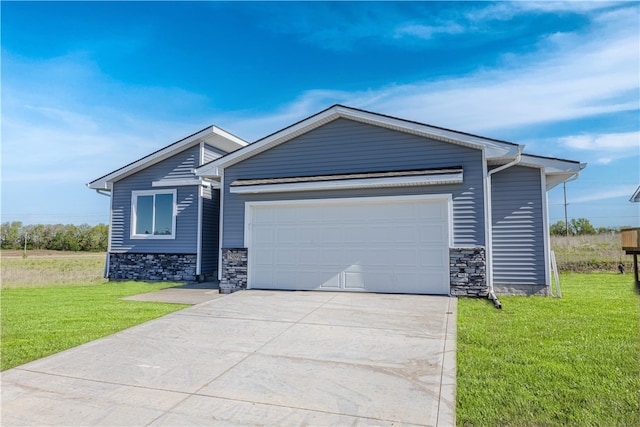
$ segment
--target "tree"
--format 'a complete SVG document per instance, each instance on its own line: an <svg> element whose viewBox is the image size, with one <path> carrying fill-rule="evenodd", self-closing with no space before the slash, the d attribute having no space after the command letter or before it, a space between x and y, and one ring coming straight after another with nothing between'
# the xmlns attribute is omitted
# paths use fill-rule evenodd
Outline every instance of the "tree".
<svg viewBox="0 0 640 427"><path fill-rule="evenodd" d="M22 223L18 221L14 221L12 222L6 222L1 224L0 234L1 244L0 244L2 249L20 249L23 237Z"/></svg>
<svg viewBox="0 0 640 427"><path fill-rule="evenodd" d="M588 219L584 218L580 218L576 219L574 218L570 220L570 225L571 233L575 235L592 235L596 234L596 230L594 228L590 223Z"/></svg>
<svg viewBox="0 0 640 427"><path fill-rule="evenodd" d="M0 235L0 245L2 249L23 249L25 241L25 235L27 240L27 249L42 249L72 251L103 251L107 250L109 227L103 223L92 227L86 223L78 226L72 225L53 224L44 225L40 224L23 226L21 222L6 222L1 224Z"/></svg>
<svg viewBox="0 0 640 427"><path fill-rule="evenodd" d="M566 234L566 224L564 221L560 220L550 226L550 234L556 236L565 236Z"/></svg>

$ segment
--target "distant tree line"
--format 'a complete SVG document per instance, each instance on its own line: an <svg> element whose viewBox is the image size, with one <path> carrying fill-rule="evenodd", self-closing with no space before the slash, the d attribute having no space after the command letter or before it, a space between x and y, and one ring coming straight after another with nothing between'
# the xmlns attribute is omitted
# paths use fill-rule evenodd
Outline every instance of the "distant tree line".
<svg viewBox="0 0 640 427"><path fill-rule="evenodd" d="M87 224L78 225L66 224L68 225L57 224L51 225L47 224L25 225L18 221L5 222L0 225L0 248L5 249L25 249L25 243L27 250L39 249L69 251L106 251L108 242L108 225L102 224L91 226Z"/></svg>
<svg viewBox="0 0 640 427"><path fill-rule="evenodd" d="M564 221L560 220L550 226L550 234L557 236L566 236L568 231L568 235L590 235L610 233L616 233L620 231L620 228L614 227L602 227L594 228L588 219L584 218L574 218L569 221L568 225Z"/></svg>

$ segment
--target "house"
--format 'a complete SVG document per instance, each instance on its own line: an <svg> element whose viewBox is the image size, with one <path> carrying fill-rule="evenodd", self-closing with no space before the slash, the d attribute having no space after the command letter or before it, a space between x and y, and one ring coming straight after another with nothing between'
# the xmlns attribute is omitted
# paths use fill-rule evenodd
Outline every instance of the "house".
<svg viewBox="0 0 640 427"><path fill-rule="evenodd" d="M110 197L110 220L108 249L105 276L113 280L193 280L215 275L218 267L218 242L219 192L217 182L195 175L195 168L247 145L245 141L215 126L211 126L91 182L86 186Z"/></svg>
<svg viewBox="0 0 640 427"><path fill-rule="evenodd" d="M143 162L133 174L120 170L88 184L92 188L108 185L123 192L112 208L112 232L110 254L133 264L140 261L143 270L148 253L174 255L173 239L200 250L209 263L216 259L221 293L247 288L270 289L352 291L484 296L491 292L517 294L548 294L550 285L548 216L546 192L560 183L575 178L586 165L574 161L524 154L524 146L343 106L335 105L288 127L198 166L190 180L198 180L201 189L211 189L212 199L219 203L219 217L212 211L189 224L192 229L219 228L218 236L212 232L205 245L194 241L199 234L193 231L185 241L179 228L171 239L157 238L144 241L145 245L132 245L134 233L125 226L135 210L135 194L146 194L155 182L170 179L147 170L155 167L170 170L163 162L178 163L170 157L152 166ZM145 183L118 185L124 174L129 183L138 173L148 177ZM121 278L122 263L110 262L110 278ZM175 221L180 222L183 211L176 209ZM154 267L154 278L163 268ZM215 256L210 253L216 237ZM212 269L209 264L196 275Z"/></svg>
<svg viewBox="0 0 640 427"><path fill-rule="evenodd" d="M640 186L639 186L629 200L631 202L635 203L639 203L640 201Z"/></svg>

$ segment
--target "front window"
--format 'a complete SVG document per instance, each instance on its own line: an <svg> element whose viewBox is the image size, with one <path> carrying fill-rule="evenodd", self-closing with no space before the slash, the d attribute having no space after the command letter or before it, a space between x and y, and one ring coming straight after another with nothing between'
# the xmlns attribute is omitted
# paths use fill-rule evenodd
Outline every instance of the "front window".
<svg viewBox="0 0 640 427"><path fill-rule="evenodd" d="M175 238L175 210L176 190L163 190L161 191L134 191L132 195L132 238L146 238L169 239Z"/></svg>

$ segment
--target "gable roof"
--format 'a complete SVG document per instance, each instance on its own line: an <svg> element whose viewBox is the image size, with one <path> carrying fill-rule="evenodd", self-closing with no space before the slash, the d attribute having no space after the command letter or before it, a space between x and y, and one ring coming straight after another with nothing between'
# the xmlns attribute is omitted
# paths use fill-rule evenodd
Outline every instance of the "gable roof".
<svg viewBox="0 0 640 427"><path fill-rule="evenodd" d="M588 165L577 161L548 157L528 154L524 154L519 164L525 166L541 168L545 174L546 186L547 191L562 183L576 179L581 171Z"/></svg>
<svg viewBox="0 0 640 427"><path fill-rule="evenodd" d="M639 186L631 197L630 200L630 202L636 202L636 203L640 202L640 186Z"/></svg>
<svg viewBox="0 0 640 427"><path fill-rule="evenodd" d="M148 167L158 163L186 149L190 148L203 142L214 147L226 152L231 152L249 144L247 142L215 126L210 126L195 133L122 167L87 184L89 188L97 190L111 190L112 183L122 179Z"/></svg>
<svg viewBox="0 0 640 427"><path fill-rule="evenodd" d="M438 127L336 104L320 112L261 139L241 149L206 164L196 169L196 174L200 176L217 176L219 168L227 167L267 150L337 119L343 118L420 136L477 149L484 149L487 159L512 159L522 152L524 146L508 142Z"/></svg>

